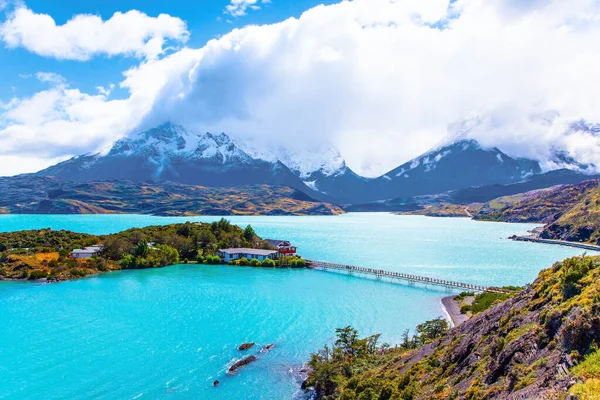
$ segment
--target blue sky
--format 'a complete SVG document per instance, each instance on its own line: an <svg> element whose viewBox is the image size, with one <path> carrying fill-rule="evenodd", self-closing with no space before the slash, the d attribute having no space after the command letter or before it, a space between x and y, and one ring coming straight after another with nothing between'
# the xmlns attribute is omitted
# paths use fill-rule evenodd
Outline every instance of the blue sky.
<svg viewBox="0 0 600 400"><path fill-rule="evenodd" d="M441 143L457 136L475 138L484 146L495 146L512 155L538 159L546 170L562 167L551 157L557 149L584 163L600 165L600 139L590 131L572 129L572 121L600 122L600 103L596 89L600 87L600 3L596 0L361 0L338 2L307 0L138 1L0 0L0 176L32 172L73 156L107 150L119 138L169 120L197 132L227 132L234 140L262 148L273 146L310 155L310 163L323 166L337 151L352 169L366 176L379 176Z"/></svg>
<svg viewBox="0 0 600 400"><path fill-rule="evenodd" d="M303 11L320 4L331 4L335 1L303 0L276 0L266 3L259 3L260 10L247 9L244 16L233 16L225 12L229 1L205 0L192 1L172 0L88 0L84 1L64 0L59 1L39 0L30 0L22 3L11 4L24 4L33 11L37 13L50 15L59 26L78 14L93 14L101 16L103 20L107 20L116 12L124 12L130 10L139 10L154 18L160 14L167 14L184 19L191 34L186 45L195 48L201 47L209 40L249 24L269 24L281 21L290 17L299 17ZM139 63L139 60L124 56L100 57L84 62L69 60L59 60L49 57L41 57L22 48L11 49L0 46L0 75L2 79L0 83L0 99L7 101L14 96L27 96L43 89L46 85L33 77L38 70L58 73L66 78L73 86L89 92L95 90L96 86L105 86L111 83L118 83L122 78L123 71ZM117 92L112 96L127 96L126 92ZM5 11L9 12L12 8L9 3ZM0 21L7 19L5 12Z"/></svg>

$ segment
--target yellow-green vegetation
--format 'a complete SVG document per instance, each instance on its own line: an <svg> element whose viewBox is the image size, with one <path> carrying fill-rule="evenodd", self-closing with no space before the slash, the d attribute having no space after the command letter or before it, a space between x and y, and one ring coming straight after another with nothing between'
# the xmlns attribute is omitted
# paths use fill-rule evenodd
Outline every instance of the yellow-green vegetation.
<svg viewBox="0 0 600 400"><path fill-rule="evenodd" d="M541 272L534 283L503 302L485 301L485 305L498 304L474 316L459 326L446 332L439 322L430 321L418 327L412 340L405 332L403 343L394 348L383 346L368 346L377 335L360 341L358 333L349 328L338 332L338 341L311 356L310 366L313 370L304 385L314 387L318 399L478 399L538 398L551 399L564 399L569 392L576 399L597 399L600 380L600 354L598 350L600 339L600 258L588 257L575 257L563 261ZM422 335L423 329L428 331L430 335Z"/></svg>
<svg viewBox="0 0 600 400"><path fill-rule="evenodd" d="M116 234L98 236L59 230L47 229L0 233L0 279L21 279L57 281L73 279L101 272L123 269L153 268L180 263L194 263L217 264L221 262L216 253L219 248L231 247L272 248L269 244L256 235L252 227L248 226L244 229L231 224L225 219L211 223L188 223L130 229ZM93 257L85 259L75 259L70 256L71 250L99 244L103 250Z"/></svg>
<svg viewBox="0 0 600 400"><path fill-rule="evenodd" d="M478 314L488 309L492 306L510 298L516 293L504 293L482 292L484 293L477 294L474 299L470 305L465 305L461 306L461 312L464 313L471 312L473 315Z"/></svg>

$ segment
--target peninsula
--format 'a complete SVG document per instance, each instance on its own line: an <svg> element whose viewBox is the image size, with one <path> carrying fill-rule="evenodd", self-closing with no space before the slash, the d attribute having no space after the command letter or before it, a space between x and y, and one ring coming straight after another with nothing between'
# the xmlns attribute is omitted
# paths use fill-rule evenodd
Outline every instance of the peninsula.
<svg viewBox="0 0 600 400"><path fill-rule="evenodd" d="M42 280L48 282L54 282L75 279L99 273L124 269L156 268L179 263L220 264L226 261L220 249L229 248L244 249L249 256L228 260L229 265L280 267L302 267L306 265L304 261L293 253L279 252L277 246L257 236L250 224L244 229L232 224L225 219L211 223L187 223L129 229L115 234L98 236L62 230L42 229L0 233L0 280ZM256 252L270 254L270 257L251 257Z"/></svg>

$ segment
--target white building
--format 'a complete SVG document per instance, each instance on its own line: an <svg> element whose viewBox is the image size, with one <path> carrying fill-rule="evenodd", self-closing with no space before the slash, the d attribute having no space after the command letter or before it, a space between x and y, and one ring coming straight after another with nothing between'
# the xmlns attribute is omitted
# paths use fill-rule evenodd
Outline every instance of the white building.
<svg viewBox="0 0 600 400"><path fill-rule="evenodd" d="M74 249L71 253L71 257L74 258L89 258L99 253L103 250L101 246L99 246L95 245L95 246L84 247L83 249Z"/></svg>
<svg viewBox="0 0 600 400"><path fill-rule="evenodd" d="M219 249L218 254L223 262L227 263L230 261L245 258L249 260L253 259L257 259L262 262L266 259L275 259L279 251L273 250L254 249L248 248L229 248L227 249Z"/></svg>

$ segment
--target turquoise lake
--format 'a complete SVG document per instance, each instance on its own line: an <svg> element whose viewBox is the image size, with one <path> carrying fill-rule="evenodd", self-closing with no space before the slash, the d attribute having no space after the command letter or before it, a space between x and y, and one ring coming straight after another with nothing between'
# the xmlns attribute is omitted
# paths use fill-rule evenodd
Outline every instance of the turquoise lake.
<svg viewBox="0 0 600 400"><path fill-rule="evenodd" d="M442 315L440 298L450 293L445 290L402 285L319 271L258 269L221 266L178 265L160 269L113 272L80 280L47 285L27 282L0 282L0 399L281 399L300 398L298 371L311 353L332 340L335 328L351 324L364 334L381 333L383 341L397 344L403 331L425 320ZM353 213L339 216L315 217L226 217L240 226L251 224L260 236L291 240L305 258L351 264L487 285L521 285L532 281L541 269L582 251L566 247L510 241L507 236L524 233L537 225L476 222L471 220L402 216L380 213ZM189 221L213 221L220 217L160 217L131 215L1 215L0 232L48 227L98 234L114 232L133 227ZM231 377L224 374L229 365L243 355L235 347L249 340L258 345L244 354L253 354L266 344L273 343L277 346ZM215 388L210 385L217 378L222 384Z"/></svg>

